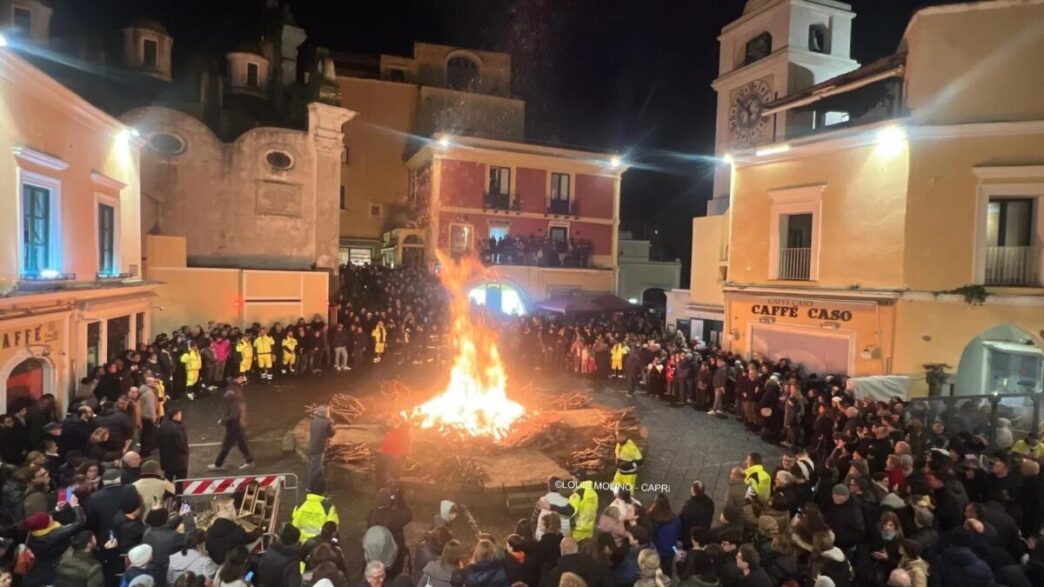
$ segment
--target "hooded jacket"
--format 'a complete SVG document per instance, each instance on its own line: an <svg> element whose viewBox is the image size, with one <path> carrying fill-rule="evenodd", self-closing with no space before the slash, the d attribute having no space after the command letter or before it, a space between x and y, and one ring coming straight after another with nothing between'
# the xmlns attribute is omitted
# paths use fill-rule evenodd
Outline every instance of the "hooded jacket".
<svg viewBox="0 0 1044 587"><path fill-rule="evenodd" d="M278 540L270 546L261 558L258 567L258 587L300 587L301 581L301 556L299 545L287 545Z"/></svg>
<svg viewBox="0 0 1044 587"><path fill-rule="evenodd" d="M209 579L214 577L217 572L219 567L210 557L196 549L186 549L184 554L180 551L170 556L168 565L167 576L167 584L172 585L183 574L190 571L197 576L203 576Z"/></svg>
<svg viewBox="0 0 1044 587"><path fill-rule="evenodd" d="M490 560L482 561L473 564L467 569L466 587L509 587L510 583L503 565L501 561L494 558Z"/></svg>
<svg viewBox="0 0 1044 587"><path fill-rule="evenodd" d="M829 550L822 552L819 556L815 558L812 564L813 571L810 575L815 576L821 574L826 576L833 580L835 587L850 587L854 578L854 572L850 563L846 558L843 552L835 546Z"/></svg>
<svg viewBox="0 0 1044 587"><path fill-rule="evenodd" d="M249 534L234 521L224 518L218 518L206 531L206 550L215 563L219 565L223 564L226 556L229 551L239 545L245 545L257 539L261 535L262 527Z"/></svg>
<svg viewBox="0 0 1044 587"><path fill-rule="evenodd" d="M395 540L390 531L386 528L382 526L372 526L365 533L363 539L363 548L366 562L378 561L382 562L386 569L392 568L397 558L398 550Z"/></svg>
<svg viewBox="0 0 1044 587"><path fill-rule="evenodd" d="M931 576L933 587L955 586L968 587L992 587L996 585L991 569L986 563L976 556L970 548L962 546L953 546L943 551L936 560L934 566L936 570Z"/></svg>
<svg viewBox="0 0 1044 587"><path fill-rule="evenodd" d="M54 587L103 587L105 583L101 563L90 551L75 552L63 558L57 568L54 579Z"/></svg>

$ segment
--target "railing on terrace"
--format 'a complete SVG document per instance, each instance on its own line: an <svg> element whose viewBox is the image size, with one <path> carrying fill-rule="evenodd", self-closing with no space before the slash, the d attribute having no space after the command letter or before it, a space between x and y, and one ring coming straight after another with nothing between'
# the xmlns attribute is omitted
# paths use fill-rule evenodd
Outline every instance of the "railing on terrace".
<svg viewBox="0 0 1044 587"><path fill-rule="evenodd" d="M990 285L1029 286L1039 285L1040 248L1036 246L991 246L986 248L986 261L985 284Z"/></svg>
<svg viewBox="0 0 1044 587"><path fill-rule="evenodd" d="M780 250L778 278L786 280L810 280L811 255L811 248L784 248Z"/></svg>

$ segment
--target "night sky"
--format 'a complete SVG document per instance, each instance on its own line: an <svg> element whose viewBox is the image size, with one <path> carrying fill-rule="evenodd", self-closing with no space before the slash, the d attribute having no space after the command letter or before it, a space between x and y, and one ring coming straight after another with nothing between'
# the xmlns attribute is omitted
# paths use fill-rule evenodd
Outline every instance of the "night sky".
<svg viewBox="0 0 1044 587"><path fill-rule="evenodd" d="M709 85L717 75L718 35L722 27L740 16L746 0L289 0L295 17L316 43L339 51L410 55L414 40L511 53L513 61L513 93L527 101L527 137L532 140L625 153L633 166L623 180L622 227L651 238L668 258L680 257L687 268L690 251L691 217L704 214L706 201L711 195L711 169L697 156L713 154L715 94ZM163 21L175 38L174 51L177 58L180 39L194 45L205 36L215 47L256 30L264 0L75 0L80 27L85 20L127 19L128 14L149 14ZM952 2L924 0L849 0L857 14L853 27L853 57L864 64L895 51L912 12L921 7Z"/></svg>

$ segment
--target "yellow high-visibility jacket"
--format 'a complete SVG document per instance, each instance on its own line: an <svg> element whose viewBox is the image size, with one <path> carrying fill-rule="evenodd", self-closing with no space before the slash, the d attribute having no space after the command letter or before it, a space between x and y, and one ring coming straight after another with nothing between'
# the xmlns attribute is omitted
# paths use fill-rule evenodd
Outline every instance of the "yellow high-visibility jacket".
<svg viewBox="0 0 1044 587"><path fill-rule="evenodd" d="M190 349L181 355L180 360L185 366L186 374L186 385L189 386L195 385L199 378L199 375L202 364L201 356L197 350Z"/></svg>
<svg viewBox="0 0 1044 587"><path fill-rule="evenodd" d="M271 354L275 343L274 339L268 335L260 335L255 339L253 344L257 354Z"/></svg>
<svg viewBox="0 0 1044 587"><path fill-rule="evenodd" d="M326 521L333 521L339 525L339 519L336 509L331 500L321 495L308 493L304 502L293 510L291 523L300 530L302 543L318 535Z"/></svg>
<svg viewBox="0 0 1044 587"><path fill-rule="evenodd" d="M591 538L594 534L595 525L598 514L598 497L592 481L583 481L569 497L568 500L574 511L572 536L577 541L587 538Z"/></svg>

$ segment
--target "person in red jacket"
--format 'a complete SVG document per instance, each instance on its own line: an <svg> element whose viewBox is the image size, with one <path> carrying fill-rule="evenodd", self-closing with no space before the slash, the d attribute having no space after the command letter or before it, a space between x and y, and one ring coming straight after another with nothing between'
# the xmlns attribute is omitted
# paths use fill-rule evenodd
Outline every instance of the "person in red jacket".
<svg viewBox="0 0 1044 587"><path fill-rule="evenodd" d="M404 420L385 434L377 455L376 479L378 488L387 487L389 482L397 480L400 474L402 462L411 452L413 443L410 421Z"/></svg>

